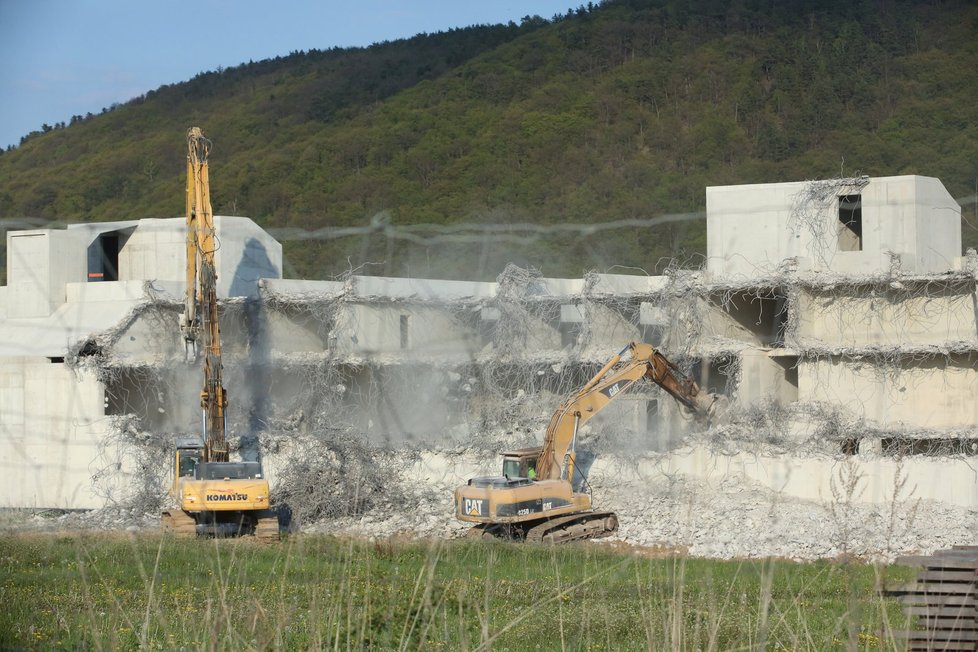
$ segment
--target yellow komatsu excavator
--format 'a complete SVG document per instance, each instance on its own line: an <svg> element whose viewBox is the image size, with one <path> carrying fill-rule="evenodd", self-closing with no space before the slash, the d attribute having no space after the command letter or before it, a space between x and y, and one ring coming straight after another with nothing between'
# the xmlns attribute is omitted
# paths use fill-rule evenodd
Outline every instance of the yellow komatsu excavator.
<svg viewBox="0 0 978 652"><path fill-rule="evenodd" d="M162 511L163 530L180 535L210 534L221 536L252 534L261 539L277 539L279 534L278 518L269 507L269 484L258 461L229 462L229 447L226 436L226 410L228 403L222 379L221 342L218 315L215 255L217 241L209 194L208 158L210 143L195 126L188 134L186 215L187 219L187 284L185 310L181 318L181 328L186 344L188 362L196 362L202 348L204 384L200 395L203 439L178 440L174 457L174 473L171 491L181 508Z"/></svg>
<svg viewBox="0 0 978 652"><path fill-rule="evenodd" d="M630 343L579 390L560 406L550 420L543 446L503 452L502 476L474 478L455 490L455 509L457 519L476 524L468 534L475 537L492 536L517 540L556 542L607 536L617 531L618 521L614 512L592 511L590 495L573 491L577 438L580 427L643 377L655 383L697 415L712 416L723 397L702 391L694 380L683 375L679 369L649 344Z"/></svg>

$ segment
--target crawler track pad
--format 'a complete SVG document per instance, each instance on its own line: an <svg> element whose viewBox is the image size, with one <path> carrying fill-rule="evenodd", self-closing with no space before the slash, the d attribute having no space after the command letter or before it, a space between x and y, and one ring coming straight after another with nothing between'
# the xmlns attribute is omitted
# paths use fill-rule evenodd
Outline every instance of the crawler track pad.
<svg viewBox="0 0 978 652"><path fill-rule="evenodd" d="M178 509L162 510L161 517L161 524L164 534L171 534L180 537L196 537L196 523L193 517L182 510Z"/></svg>

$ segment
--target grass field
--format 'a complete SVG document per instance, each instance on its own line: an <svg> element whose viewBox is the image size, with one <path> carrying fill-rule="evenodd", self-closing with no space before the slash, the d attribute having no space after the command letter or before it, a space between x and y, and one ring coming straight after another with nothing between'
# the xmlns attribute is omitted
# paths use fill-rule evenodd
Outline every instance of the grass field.
<svg viewBox="0 0 978 652"><path fill-rule="evenodd" d="M881 649L895 646L878 635L885 620L898 629L906 626L897 606L876 596L878 582L911 579L910 569L856 563L763 561L717 561L678 557L651 558L594 545L536 546L483 542L370 542L298 535L273 546L245 540L178 540L151 535L95 534L6 534L0 542L0 649L253 649L616 650Z"/></svg>

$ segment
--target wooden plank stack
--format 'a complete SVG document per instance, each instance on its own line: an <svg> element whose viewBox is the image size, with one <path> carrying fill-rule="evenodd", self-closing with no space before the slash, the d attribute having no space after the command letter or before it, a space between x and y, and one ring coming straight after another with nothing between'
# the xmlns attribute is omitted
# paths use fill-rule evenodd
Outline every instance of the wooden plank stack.
<svg viewBox="0 0 978 652"><path fill-rule="evenodd" d="M938 551L931 555L898 558L897 563L920 567L916 581L908 585L884 589L883 595L895 598L902 603L904 614L916 617L920 629L889 632L895 638L905 640L909 651L978 650L978 606L976 602L978 578L978 546L956 546L951 549Z"/></svg>

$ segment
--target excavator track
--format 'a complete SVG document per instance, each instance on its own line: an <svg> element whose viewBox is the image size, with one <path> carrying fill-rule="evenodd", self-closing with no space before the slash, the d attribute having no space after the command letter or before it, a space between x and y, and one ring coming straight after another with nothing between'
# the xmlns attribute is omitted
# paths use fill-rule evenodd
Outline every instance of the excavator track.
<svg viewBox="0 0 978 652"><path fill-rule="evenodd" d="M478 524L469 529L464 536L469 539L482 539L493 538L493 534L488 529L488 524Z"/></svg>
<svg viewBox="0 0 978 652"><path fill-rule="evenodd" d="M187 538L196 536L196 523L193 517L182 510L178 509L164 510L161 514L161 521L162 529L165 534L171 534L178 537Z"/></svg>
<svg viewBox="0 0 978 652"><path fill-rule="evenodd" d="M550 519L528 530L526 534L525 541L533 543L562 543L570 541L604 537L612 534L618 530L617 516L612 512L587 512Z"/></svg>
<svg viewBox="0 0 978 652"><path fill-rule="evenodd" d="M518 541L523 539L522 530L505 524L500 524L487 523L475 525L466 532L466 538L473 539L492 539L513 540Z"/></svg>
<svg viewBox="0 0 978 652"><path fill-rule="evenodd" d="M254 536L258 541L269 542L279 541L280 535L279 524L277 515L273 514L261 515L257 520L255 525Z"/></svg>

